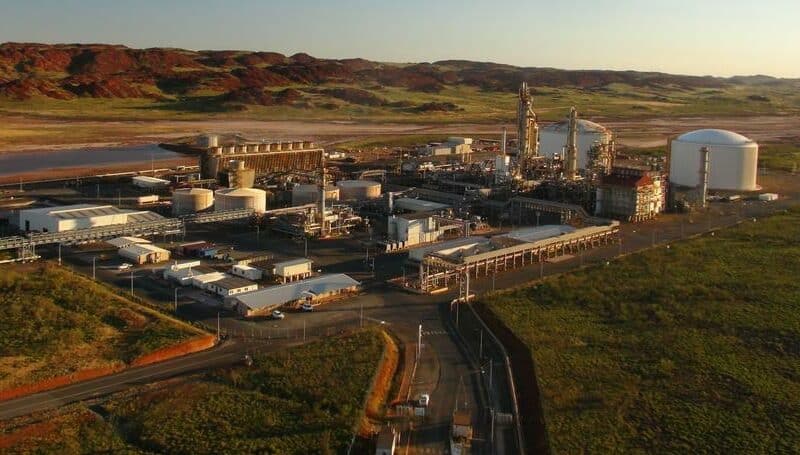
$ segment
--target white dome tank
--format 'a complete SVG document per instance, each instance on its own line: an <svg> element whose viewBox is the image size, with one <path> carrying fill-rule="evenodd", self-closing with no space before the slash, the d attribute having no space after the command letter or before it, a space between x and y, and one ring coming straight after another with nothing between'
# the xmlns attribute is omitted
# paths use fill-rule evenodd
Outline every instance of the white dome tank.
<svg viewBox="0 0 800 455"><path fill-rule="evenodd" d="M611 132L605 127L597 123L582 119L577 119L577 133L576 137L578 152L577 164L578 168L584 169L588 164L588 152L595 143L608 144L612 137ZM562 121L557 123L551 124L540 128L539 137L539 154L551 159L558 153L563 158L564 147L566 146L569 126L569 121Z"/></svg>
<svg viewBox="0 0 800 455"><path fill-rule="evenodd" d="M336 183L340 193L340 198L343 200L363 200L380 198L381 192L381 183L368 180L343 180Z"/></svg>
<svg viewBox="0 0 800 455"><path fill-rule="evenodd" d="M320 189L318 185L314 184L301 184L295 186L292 190L292 205L295 206L319 202L319 197ZM326 188L325 193L326 201L338 201L340 192L338 188L329 184Z"/></svg>
<svg viewBox="0 0 800 455"><path fill-rule="evenodd" d="M200 188L185 188L174 190L172 197L172 209L173 215L183 215L195 213L211 208L214 203L214 194L212 190Z"/></svg>
<svg viewBox="0 0 800 455"><path fill-rule="evenodd" d="M227 188L225 189L220 189L215 192L215 211L221 211L241 209L252 209L257 213L264 213L266 209L266 192L260 189L248 188L239 188L233 189Z"/></svg>
<svg viewBox="0 0 800 455"><path fill-rule="evenodd" d="M710 151L709 163L708 188L716 190L754 191L759 189L757 182L758 144L752 140L735 132L717 129L702 129L683 134L671 142L670 169L669 181L673 184L688 187L696 187L700 185L701 157L700 149L707 146Z"/></svg>

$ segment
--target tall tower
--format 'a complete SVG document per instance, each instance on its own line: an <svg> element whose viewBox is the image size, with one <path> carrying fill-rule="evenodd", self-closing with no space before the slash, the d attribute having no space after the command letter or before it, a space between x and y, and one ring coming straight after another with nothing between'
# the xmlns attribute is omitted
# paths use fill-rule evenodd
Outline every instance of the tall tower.
<svg viewBox="0 0 800 455"><path fill-rule="evenodd" d="M577 141L577 111L575 107L572 107L570 111L568 127L567 143L565 148L564 175L567 180L575 180L577 176L577 160L578 156Z"/></svg>
<svg viewBox="0 0 800 455"><path fill-rule="evenodd" d="M518 124L518 158L521 168L525 169L529 168L531 157L538 156L538 127L536 115L533 109L533 100L526 82L522 82L519 92L518 114L517 118Z"/></svg>

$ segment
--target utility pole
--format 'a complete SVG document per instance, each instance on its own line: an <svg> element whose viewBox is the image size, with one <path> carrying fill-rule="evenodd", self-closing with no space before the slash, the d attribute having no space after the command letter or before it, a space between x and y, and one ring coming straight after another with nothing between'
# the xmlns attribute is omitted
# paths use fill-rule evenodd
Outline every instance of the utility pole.
<svg viewBox="0 0 800 455"><path fill-rule="evenodd" d="M479 361L482 360L483 356L483 332L484 331L480 330L479 353Z"/></svg>
<svg viewBox="0 0 800 455"><path fill-rule="evenodd" d="M135 271L131 270L130 284L130 288L131 296L134 296L134 272Z"/></svg>
<svg viewBox="0 0 800 455"><path fill-rule="evenodd" d="M416 357L416 358L418 362L421 356L422 336L422 324L419 324L418 329L418 339Z"/></svg>
<svg viewBox="0 0 800 455"><path fill-rule="evenodd" d="M174 303L175 311L177 314L178 308L178 287L175 287L174 290Z"/></svg>
<svg viewBox="0 0 800 455"><path fill-rule="evenodd" d="M96 280L96 256L93 256L92 259L92 279L95 280Z"/></svg>
<svg viewBox="0 0 800 455"><path fill-rule="evenodd" d="M62 265L61 245L61 243L58 243L58 264L59 266Z"/></svg>

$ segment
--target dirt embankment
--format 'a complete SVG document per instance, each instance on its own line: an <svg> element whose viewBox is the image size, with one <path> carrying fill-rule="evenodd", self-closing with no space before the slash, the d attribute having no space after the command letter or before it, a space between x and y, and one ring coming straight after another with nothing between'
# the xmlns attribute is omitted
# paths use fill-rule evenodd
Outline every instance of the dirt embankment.
<svg viewBox="0 0 800 455"><path fill-rule="evenodd" d="M113 374L130 367L142 366L167 360L184 355L208 349L214 346L216 339L212 334L198 337L170 346L160 349L132 360L129 365L119 365L108 367L83 370L71 374L48 379L34 383L0 391L0 401L7 400L50 390L79 382Z"/></svg>

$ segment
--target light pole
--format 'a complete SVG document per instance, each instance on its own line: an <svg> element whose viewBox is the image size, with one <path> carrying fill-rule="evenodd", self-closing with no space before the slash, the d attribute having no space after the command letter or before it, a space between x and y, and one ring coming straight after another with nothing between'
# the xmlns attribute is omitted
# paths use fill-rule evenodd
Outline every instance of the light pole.
<svg viewBox="0 0 800 455"><path fill-rule="evenodd" d="M130 290L131 296L134 296L134 272L135 271L131 270L130 283Z"/></svg>
<svg viewBox="0 0 800 455"><path fill-rule="evenodd" d="M479 353L479 360L482 360L483 356L483 332L484 331L480 330Z"/></svg>
<svg viewBox="0 0 800 455"><path fill-rule="evenodd" d="M96 256L93 256L92 259L92 279L95 280L96 280Z"/></svg>
<svg viewBox="0 0 800 455"><path fill-rule="evenodd" d="M178 308L178 287L175 287L174 290L174 303L175 311L177 314Z"/></svg>

